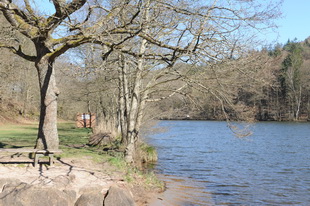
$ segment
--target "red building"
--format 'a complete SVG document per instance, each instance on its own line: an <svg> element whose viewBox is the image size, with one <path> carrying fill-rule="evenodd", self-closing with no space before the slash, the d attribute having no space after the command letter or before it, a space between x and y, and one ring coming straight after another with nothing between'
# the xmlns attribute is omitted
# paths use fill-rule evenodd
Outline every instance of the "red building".
<svg viewBox="0 0 310 206"><path fill-rule="evenodd" d="M96 123L96 114L94 113L78 113L76 117L76 126L79 128L91 128L95 127Z"/></svg>

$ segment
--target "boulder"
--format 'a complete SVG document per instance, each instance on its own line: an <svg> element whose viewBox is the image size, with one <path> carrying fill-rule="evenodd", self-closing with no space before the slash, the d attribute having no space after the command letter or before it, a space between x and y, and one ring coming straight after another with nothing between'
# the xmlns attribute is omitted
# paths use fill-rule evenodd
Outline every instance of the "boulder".
<svg viewBox="0 0 310 206"><path fill-rule="evenodd" d="M0 179L0 192L2 192L6 186L7 187L9 185L17 185L21 183L21 181L17 179L9 178L4 178Z"/></svg>
<svg viewBox="0 0 310 206"><path fill-rule="evenodd" d="M132 196L128 190L119 188L120 187L115 186L111 186L104 200L104 206L134 206L136 205L134 201Z"/></svg>
<svg viewBox="0 0 310 206"><path fill-rule="evenodd" d="M68 194L59 190L55 188L40 188L32 186L26 183L20 183L17 185L9 184L4 186L2 193L0 193L0 206L42 206L42 205L47 206L69 206L73 205L72 199Z"/></svg>
<svg viewBox="0 0 310 206"><path fill-rule="evenodd" d="M80 196L76 202L74 206L103 206L104 199L104 195L102 193L98 192L88 192L90 193L85 193Z"/></svg>
<svg viewBox="0 0 310 206"><path fill-rule="evenodd" d="M78 193L74 190L67 189L63 189L64 186L68 184L67 179L62 179L60 178L54 186L57 187L43 187L31 185L27 183L14 179L0 179L0 206L70 206L136 206L134 201L132 195L129 190L124 187L115 186L111 186L107 192L99 185L95 185L91 187L86 187L81 189ZM77 200L78 194L82 194L78 199Z"/></svg>
<svg viewBox="0 0 310 206"><path fill-rule="evenodd" d="M69 199L69 203L70 202L74 203L76 200L78 196L77 197L77 192L73 190L65 189L64 191L63 189L63 194L64 192Z"/></svg>

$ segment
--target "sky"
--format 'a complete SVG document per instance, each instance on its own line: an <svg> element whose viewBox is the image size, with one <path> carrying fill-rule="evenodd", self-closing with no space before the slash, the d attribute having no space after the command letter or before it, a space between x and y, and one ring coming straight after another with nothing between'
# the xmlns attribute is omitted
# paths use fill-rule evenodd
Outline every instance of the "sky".
<svg viewBox="0 0 310 206"><path fill-rule="evenodd" d="M284 0L282 7L282 11L283 17L275 22L280 27L276 30L278 34L274 33L266 35L267 41L272 42L274 41L279 43L284 44L288 41L288 39L292 40L296 37L298 41L302 41L310 36L310 0Z"/></svg>
<svg viewBox="0 0 310 206"><path fill-rule="evenodd" d="M274 22L279 26L275 31L276 32L271 32L262 34L263 38L267 40L266 44L272 44L279 43L284 44L289 40L287 39L294 40L296 37L298 41L302 41L310 36L310 0L284 0L281 11L282 11L283 16L279 19ZM44 4L49 6L46 8L53 8L49 0L42 0ZM52 9L52 13L55 11ZM272 1L274 0L269 0Z"/></svg>

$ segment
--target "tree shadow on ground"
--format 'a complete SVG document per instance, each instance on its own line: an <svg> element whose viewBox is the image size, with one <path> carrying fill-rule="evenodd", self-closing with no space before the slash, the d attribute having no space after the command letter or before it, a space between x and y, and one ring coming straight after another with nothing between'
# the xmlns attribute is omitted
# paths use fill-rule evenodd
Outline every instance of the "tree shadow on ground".
<svg viewBox="0 0 310 206"><path fill-rule="evenodd" d="M0 143L0 148L14 148L12 149L17 148L22 148L25 146L18 146L14 145L1 142Z"/></svg>

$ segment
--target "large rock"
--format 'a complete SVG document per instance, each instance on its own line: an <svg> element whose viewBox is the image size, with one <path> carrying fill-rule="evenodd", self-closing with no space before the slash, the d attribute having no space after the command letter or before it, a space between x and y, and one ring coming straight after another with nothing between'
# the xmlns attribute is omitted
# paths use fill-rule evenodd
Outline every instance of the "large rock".
<svg viewBox="0 0 310 206"><path fill-rule="evenodd" d="M79 194L83 194L77 199L77 191L70 189L64 189L63 186L67 185L67 180L59 179L59 184L53 185L57 187L43 187L31 185L16 179L0 179L0 206L74 206L135 206L135 203L131 194L125 187L111 186L106 194L105 190L100 185L89 187L82 188L79 192ZM106 196L104 197L105 192Z"/></svg>
<svg viewBox="0 0 310 206"><path fill-rule="evenodd" d="M76 202L74 206L103 206L104 199L104 195L102 193L98 192L88 192L90 193L85 193L80 196Z"/></svg>
<svg viewBox="0 0 310 206"><path fill-rule="evenodd" d="M68 193L59 190L55 188L39 188L25 183L11 184L4 185L2 193L0 193L0 206L57 206L72 206L73 204L72 200L73 198L68 195Z"/></svg>
<svg viewBox="0 0 310 206"><path fill-rule="evenodd" d="M104 201L104 206L134 206L136 205L133 199L131 194L127 190L119 188L120 187L115 186L111 186L108 192Z"/></svg>
<svg viewBox="0 0 310 206"><path fill-rule="evenodd" d="M0 180L0 192L2 192L6 186L7 187L9 185L18 185L22 182L20 180L11 178L3 178L1 179Z"/></svg>

